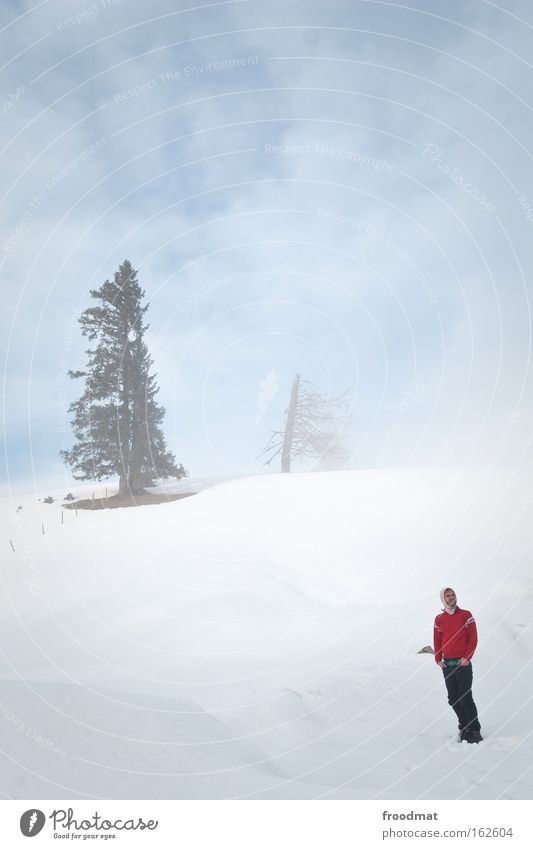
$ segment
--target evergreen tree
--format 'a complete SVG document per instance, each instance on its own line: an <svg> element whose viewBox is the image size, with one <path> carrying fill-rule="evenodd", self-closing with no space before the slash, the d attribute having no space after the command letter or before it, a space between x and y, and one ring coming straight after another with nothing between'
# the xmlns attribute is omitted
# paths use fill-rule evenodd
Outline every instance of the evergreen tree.
<svg viewBox="0 0 533 849"><path fill-rule="evenodd" d="M85 371L68 371L71 378L85 378L85 388L80 398L71 404L69 409L74 415L72 422L76 443L71 449L60 452L64 462L72 468L74 477L79 480L98 480L119 475L119 494L138 494L156 478L183 477L186 473L167 447L160 427L166 411L154 400L158 390L155 374L149 372L153 364L143 337L148 325L142 323L149 304L142 305L145 294L137 281L137 273L126 259L114 276L113 282L106 280L100 288L89 293L99 304L85 309L79 320L82 334L97 345L87 351L88 361Z"/></svg>

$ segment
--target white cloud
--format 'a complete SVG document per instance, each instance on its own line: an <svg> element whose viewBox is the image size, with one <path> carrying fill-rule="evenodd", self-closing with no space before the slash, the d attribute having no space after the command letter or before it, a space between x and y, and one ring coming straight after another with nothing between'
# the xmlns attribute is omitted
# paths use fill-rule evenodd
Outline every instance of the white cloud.
<svg viewBox="0 0 533 849"><path fill-rule="evenodd" d="M358 383L360 463L371 464L411 381L421 378L427 390L422 404L413 411L393 459L416 461L418 441L426 428L419 458L432 459L480 436L488 447L507 411L525 403L521 393L529 362L528 273L531 233L517 194L533 197L530 163L531 109L526 106L530 69L509 50L528 58L523 24L475 2L454 10L461 27L399 5L334 3L320 10L301 3L222 5L136 26L147 12L122 3L61 30L55 24L73 12L69 3L36 10L8 30L12 57L49 32L49 36L4 70L4 91L25 87L0 127L5 145L16 136L3 163L12 189L1 210L3 241L18 233L2 264L11 303L1 319L13 332L7 367L23 382L31 345L43 370L45 386L35 396L40 428L55 428L51 407L58 364L73 315L88 305L88 288L99 285L127 255L137 267L151 303L151 331L165 404L176 405L175 421L190 434L186 464L216 465L218 460L195 425L198 388L225 347L249 336L249 356L217 375L217 390L224 385L228 410L216 420L217 437L235 458L243 442L235 423L248 415L249 389L281 353L288 377L296 370L311 372L341 388ZM255 340L277 329L279 334L256 362ZM82 364L84 342L77 338L70 350L72 368ZM232 277L233 282L201 296L203 285ZM211 318L212 322L184 357L187 341ZM11 399L9 423L16 432L20 404ZM429 142L442 150L438 162L422 154ZM236 68L216 64L235 58L258 57ZM495 204L491 213L478 201L479 192ZM100 137L106 142L79 160ZM158 16L174 11L170 3L158 9ZM528 16L528 6L518 3L516 13ZM14 321L14 304L23 290L21 305ZM270 306L244 308L258 299ZM180 392L174 395L178 361ZM321 367L309 350L321 352Z"/></svg>

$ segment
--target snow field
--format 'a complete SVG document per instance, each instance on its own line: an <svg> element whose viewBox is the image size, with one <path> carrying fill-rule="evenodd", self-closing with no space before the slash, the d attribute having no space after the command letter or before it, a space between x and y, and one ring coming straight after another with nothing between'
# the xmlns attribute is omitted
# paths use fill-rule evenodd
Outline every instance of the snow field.
<svg viewBox="0 0 533 849"><path fill-rule="evenodd" d="M161 505L103 511L66 511L61 525L61 502L45 506L35 494L3 499L1 531L4 551L2 570L0 746L3 752L2 792L15 798L217 798L530 798L533 784L531 731L532 655L530 522L526 482L485 475L482 479L452 471L364 471L258 476L213 486L188 499ZM430 642L442 585L454 585L460 604L475 614L481 641L474 660L474 693L486 739L479 747L455 743L455 717L447 704L442 676L431 655L417 652ZM81 488L74 494L85 497L97 488Z"/></svg>

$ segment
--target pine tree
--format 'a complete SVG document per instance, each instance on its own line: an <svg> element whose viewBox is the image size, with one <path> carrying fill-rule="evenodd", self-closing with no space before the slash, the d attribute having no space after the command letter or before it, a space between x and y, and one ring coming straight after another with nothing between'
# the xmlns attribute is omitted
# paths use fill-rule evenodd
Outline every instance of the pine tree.
<svg viewBox="0 0 533 849"><path fill-rule="evenodd" d="M150 372L153 363L143 338L148 326L142 322L149 305L142 305L145 294L137 281L137 273L126 259L114 276L113 282L106 280L100 288L89 293L99 304L85 309L79 320L82 334L97 345L87 351L88 361L84 371L68 371L70 378L85 378L85 388L80 398L71 404L69 409L74 415L72 422L76 443L71 449L60 452L64 462L72 468L74 478L81 480L99 480L119 475L119 494L138 494L156 478L183 477L186 473L182 465L177 463L166 445L161 425L166 411L155 400L158 390L155 374Z"/></svg>

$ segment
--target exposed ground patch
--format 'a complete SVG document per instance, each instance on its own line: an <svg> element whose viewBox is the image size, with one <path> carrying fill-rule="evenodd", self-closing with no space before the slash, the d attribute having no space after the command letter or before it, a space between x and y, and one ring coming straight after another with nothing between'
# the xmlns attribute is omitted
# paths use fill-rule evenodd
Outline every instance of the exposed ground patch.
<svg viewBox="0 0 533 849"><path fill-rule="evenodd" d="M95 510L142 506L179 500L197 494L193 492L188 493L170 494L154 494L146 493L134 496L128 496L112 495L107 498L103 497L97 497L89 499L83 499L67 502L62 506L66 509L78 509Z"/></svg>

